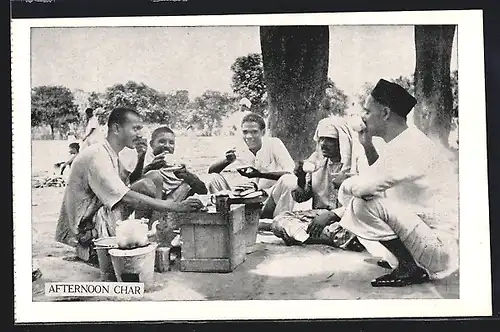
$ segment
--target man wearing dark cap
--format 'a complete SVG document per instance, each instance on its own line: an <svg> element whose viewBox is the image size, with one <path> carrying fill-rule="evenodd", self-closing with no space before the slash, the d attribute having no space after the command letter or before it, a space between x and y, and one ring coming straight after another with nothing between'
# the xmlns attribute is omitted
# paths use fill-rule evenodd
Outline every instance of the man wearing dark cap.
<svg viewBox="0 0 500 332"><path fill-rule="evenodd" d="M408 127L406 117L416 103L416 99L399 85L381 79L366 100L362 117L366 127L359 135L370 166L358 175L345 180L339 191L339 200L345 209L335 212L341 214L341 225L365 241L379 241L397 260L397 267L390 273L372 280L373 287L398 287L425 282L433 278L444 278L458 270L458 236L454 228L458 223L458 178L448 160L444 158L443 150L416 128ZM386 143L383 151L376 151L372 141L372 136L378 136L384 139ZM386 261L380 261L379 266L392 268Z"/></svg>

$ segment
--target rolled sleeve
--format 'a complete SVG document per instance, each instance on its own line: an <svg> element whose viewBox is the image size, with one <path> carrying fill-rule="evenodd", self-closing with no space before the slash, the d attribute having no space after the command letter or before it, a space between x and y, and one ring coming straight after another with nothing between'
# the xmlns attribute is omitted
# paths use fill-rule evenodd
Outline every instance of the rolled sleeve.
<svg viewBox="0 0 500 332"><path fill-rule="evenodd" d="M89 186L101 202L110 209L124 197L126 193L130 190L120 178L117 172L113 166L111 160L98 156L92 160L92 161L89 165L88 176Z"/></svg>

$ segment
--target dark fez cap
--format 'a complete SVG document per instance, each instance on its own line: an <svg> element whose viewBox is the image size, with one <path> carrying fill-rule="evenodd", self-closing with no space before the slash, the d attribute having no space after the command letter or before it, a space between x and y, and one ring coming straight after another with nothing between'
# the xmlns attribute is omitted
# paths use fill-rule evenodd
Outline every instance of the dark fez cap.
<svg viewBox="0 0 500 332"><path fill-rule="evenodd" d="M390 108L393 112L405 118L412 109L416 104L416 99L411 95L401 86L383 79L380 79L376 86L373 89L371 93L372 97L380 103Z"/></svg>

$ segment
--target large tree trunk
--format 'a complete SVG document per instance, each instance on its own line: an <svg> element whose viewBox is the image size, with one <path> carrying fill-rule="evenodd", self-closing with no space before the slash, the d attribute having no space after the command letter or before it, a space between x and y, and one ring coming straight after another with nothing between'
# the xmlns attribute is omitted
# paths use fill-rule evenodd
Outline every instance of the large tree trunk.
<svg viewBox="0 0 500 332"><path fill-rule="evenodd" d="M308 157L314 150L313 137L318 121L327 115L319 113L319 105L324 96L327 83L329 51L329 26L274 26L274 27L260 27L260 37L263 59L264 77L268 94L269 108L269 116L268 120L270 135L280 138L285 144L293 158L297 161Z"/></svg>
<svg viewBox="0 0 500 332"><path fill-rule="evenodd" d="M451 55L455 30L455 26L451 25L416 25L415 30L416 64L415 73L415 96L418 101L415 107L414 118L415 125L429 137L447 147L449 146L448 140L450 132L453 109L453 99L451 87L450 70Z"/></svg>

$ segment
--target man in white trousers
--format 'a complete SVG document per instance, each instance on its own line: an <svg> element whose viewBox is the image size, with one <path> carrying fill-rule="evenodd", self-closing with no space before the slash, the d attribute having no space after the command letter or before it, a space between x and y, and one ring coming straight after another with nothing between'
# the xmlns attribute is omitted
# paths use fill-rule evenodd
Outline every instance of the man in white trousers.
<svg viewBox="0 0 500 332"><path fill-rule="evenodd" d="M341 220L341 225L361 239L379 242L397 258L398 265L392 272L372 280L371 284L375 287L398 287L425 282L433 278L443 278L455 272L458 268L458 175L440 147L416 128L408 127L406 117L416 103L416 99L399 85L381 79L366 100L362 118L367 127L359 133L360 140L370 165L366 171L344 181L339 191L339 197L342 207L335 211ZM372 142L373 136L382 137L387 144L380 156Z"/></svg>

